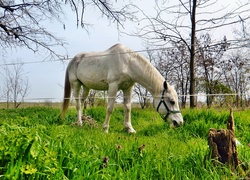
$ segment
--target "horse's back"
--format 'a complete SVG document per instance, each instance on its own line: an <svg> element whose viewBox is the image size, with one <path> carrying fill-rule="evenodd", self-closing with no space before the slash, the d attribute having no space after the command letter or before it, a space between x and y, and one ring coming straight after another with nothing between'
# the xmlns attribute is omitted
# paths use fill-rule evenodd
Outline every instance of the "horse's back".
<svg viewBox="0 0 250 180"><path fill-rule="evenodd" d="M127 58L127 54L125 53L126 47L120 44L116 44L110 48L105 51L100 52L82 53L77 54L70 62L67 70L72 72L77 79L81 81L85 86L91 89L106 90L108 89L108 84L112 82L119 81L119 78L123 78L123 76L127 76L124 71L127 69L129 58Z"/></svg>

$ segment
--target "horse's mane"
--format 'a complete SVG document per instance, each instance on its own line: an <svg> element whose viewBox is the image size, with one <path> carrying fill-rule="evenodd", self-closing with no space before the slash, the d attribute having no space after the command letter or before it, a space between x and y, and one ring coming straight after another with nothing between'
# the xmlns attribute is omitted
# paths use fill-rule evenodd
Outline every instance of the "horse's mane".
<svg viewBox="0 0 250 180"><path fill-rule="evenodd" d="M146 71L146 69L150 68L152 73L156 71L157 71L158 74L158 71L157 70L148 59L139 53L130 49L126 47L124 48L128 51L126 52L130 52L130 56L134 57L134 59L135 59L140 62L138 63L143 66L145 67L143 67Z"/></svg>
<svg viewBox="0 0 250 180"><path fill-rule="evenodd" d="M144 75L147 76L147 80L149 80L152 82L156 83L156 81L160 81L162 80L162 76L159 72L152 64L148 59L139 53L135 51L134 51L129 48L125 46L120 44L117 44L113 46L109 49L114 49L115 51L120 53L122 54L126 54L133 58L129 58L132 62L133 60L133 64L137 65L137 67L141 69Z"/></svg>

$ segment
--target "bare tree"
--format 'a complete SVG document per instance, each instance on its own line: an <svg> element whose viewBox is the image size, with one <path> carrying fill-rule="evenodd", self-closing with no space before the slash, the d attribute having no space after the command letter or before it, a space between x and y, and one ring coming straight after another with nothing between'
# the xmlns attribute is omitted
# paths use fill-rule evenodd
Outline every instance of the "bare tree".
<svg viewBox="0 0 250 180"><path fill-rule="evenodd" d="M54 0L52 1L47 0L45 1L38 1L26 0L22 1L6 0L0 0L0 45L3 49L8 48L22 47L24 46L33 51L37 52L40 47L46 50L52 55L57 55L52 49L53 46L58 45L63 45L64 42L45 29L41 23L48 19L55 19L60 21L58 15L63 13L62 10L62 3Z"/></svg>
<svg viewBox="0 0 250 180"><path fill-rule="evenodd" d="M247 99L246 95L249 90L249 83L248 83L250 79L249 73L250 73L249 63L249 59L245 56L243 55L247 55L247 52L243 51L239 52L240 51L233 51L229 56L223 59L222 70L222 71L224 75L226 85L232 89L232 91L236 93L235 100L236 107L237 106L243 106L243 99Z"/></svg>
<svg viewBox="0 0 250 180"><path fill-rule="evenodd" d="M250 18L248 11L250 6L249 1L243 3L239 2L231 9L229 9L230 7L218 5L220 1L216 0L199 0L201 1L193 0L180 0L175 2L161 1L156 1L156 7L155 5L156 15L154 16L150 16L144 13L144 18L140 22L141 26L142 26L136 34L146 40L151 42L155 45L162 46L169 46L169 43L179 43L181 42L186 45L188 50L190 54L190 60L189 64L190 72L190 86L189 90L190 96L190 108L195 107L195 101L194 97L195 89L195 82L196 76L195 72L196 50L196 41L197 33L202 33L213 30L217 29L244 21ZM236 40L231 40L231 47L237 46ZM238 16L240 14L241 18L240 20ZM215 44L218 42L214 42Z"/></svg>
<svg viewBox="0 0 250 180"><path fill-rule="evenodd" d="M186 104L188 91L188 87L190 84L190 80L189 76L190 72L189 65L190 54L188 52L187 48L182 42L174 44L174 55L171 56L172 61L176 62L174 68L175 66L173 77L176 83L177 81L176 86L177 91L181 96L180 95L181 102L181 107L184 108L185 108Z"/></svg>
<svg viewBox="0 0 250 180"><path fill-rule="evenodd" d="M181 43L173 43L173 47L171 48L162 49L157 52L155 56L155 59L156 67L159 71L165 78L167 81L176 86L177 93L182 96L179 96L181 103L182 108L185 108L187 97L188 88L189 82L189 59L190 57L187 50L185 45L184 44L180 42Z"/></svg>
<svg viewBox="0 0 250 180"><path fill-rule="evenodd" d="M23 64L22 64L21 60L16 60L18 61L14 61L10 64L6 64L6 66L3 66L2 69L1 74L3 78L4 85L2 95L6 100L7 106L8 109L9 107L9 103L12 102L14 103L14 107L17 108L19 107L24 100L24 98L28 95L30 88L28 79L25 75L23 68Z"/></svg>
<svg viewBox="0 0 250 180"><path fill-rule="evenodd" d="M191 34L190 51L190 90L189 88L190 96L190 107L193 108L195 107L195 97L193 96L195 93L195 57L196 46L195 42L196 36L196 11L198 4L197 5L197 0L193 0L193 2L189 1L191 2L188 4L190 8L188 10L188 7L184 5L182 1L180 0L180 1L183 5L185 9L186 9L190 16L191 22Z"/></svg>
<svg viewBox="0 0 250 180"><path fill-rule="evenodd" d="M221 68L221 59L224 54L228 49L229 48L229 44L225 36L222 41L220 43L216 44L212 44L212 39L209 33L206 33L196 40L197 42L197 65L199 70L198 71L197 76L200 80L200 84L204 87L206 95L207 94L208 94L207 99L207 107L211 107L214 98L213 94L215 94L217 89L216 86L220 85L222 73Z"/></svg>
<svg viewBox="0 0 250 180"><path fill-rule="evenodd" d="M134 92L136 96L138 99L140 105L142 109L147 108L151 99L151 95L149 91L145 88L139 84L137 82L134 87Z"/></svg>
<svg viewBox="0 0 250 180"><path fill-rule="evenodd" d="M130 19L134 19L135 17L129 8L133 5L127 4L119 7L115 7L116 2L109 0L37 0L0 0L0 45L2 49L9 48L21 47L25 47L37 53L40 50L44 50L49 53L48 56L50 58L55 56L61 58L59 54L53 50L53 46L62 46L66 43L64 41L48 31L42 24L47 20L56 21L61 23L63 28L65 27L64 20L65 15L63 10L69 5L73 11L76 15L76 24L78 27L80 23L80 25L85 28L89 24L86 22L84 22L84 13L86 8L90 8L92 6L96 7L102 15L112 22L114 22L118 25L122 25L125 20Z"/></svg>

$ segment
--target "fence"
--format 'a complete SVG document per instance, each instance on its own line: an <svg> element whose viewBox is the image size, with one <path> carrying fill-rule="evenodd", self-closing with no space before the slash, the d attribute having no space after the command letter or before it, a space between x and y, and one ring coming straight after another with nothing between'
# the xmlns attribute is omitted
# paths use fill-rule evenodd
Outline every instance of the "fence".
<svg viewBox="0 0 250 180"><path fill-rule="evenodd" d="M218 99L213 102L212 106L221 107L227 106L236 107L246 107L250 106L250 99L248 98L244 100L239 99L239 102L236 102L236 96L240 97L243 95L241 94L208 94L201 93L199 94L195 94L190 96L196 96L196 106L199 107L205 107L207 106L206 101L206 97L211 96ZM50 97L42 98L36 97L38 98L26 98L22 100L22 105L19 107L36 106L43 106L56 107L60 107L63 101L63 97L61 98L56 98ZM108 98L116 98L116 104L121 104L123 101L123 95L119 95L115 97L102 96L98 96L90 97L94 99L94 105L102 104L103 105L107 102ZM150 100L149 103L152 104L153 98L152 96L142 96L134 95L132 98L132 104L135 105L139 105L140 104L139 99L145 98ZM2 108L6 108L6 99L0 98L0 107ZM179 95L179 101L182 96L186 96L187 98L185 105L185 107L189 107L189 99L190 95L183 95ZM72 106L73 104L74 106L75 102L74 97L70 98ZM12 106L13 102L8 102L10 107ZM229 98L226 101L226 97L231 97ZM179 103L181 104L180 100ZM101 101L102 103L99 102Z"/></svg>
<svg viewBox="0 0 250 180"><path fill-rule="evenodd" d="M179 95L179 97L187 96L187 104L190 96L194 96L198 98L196 98L196 103L206 103L206 97L211 96L216 98L227 97L242 97L243 95L243 94L233 94L235 93L229 94L207 94L199 93L201 94L187 95ZM48 103L46 104L53 103L59 103L63 101L63 98L45 97L46 98L35 97L33 98L26 98L22 100L23 102L32 103L32 102L37 103ZM18 64L32 64L43 63L52 62L50 61L32 61L28 62L20 62L8 63L0 64L0 67L7 66L12 66ZM169 48L156 48L148 49L133 51L138 53L145 52L163 50L172 49L172 47L167 47ZM55 62L62 61L60 62L68 61L73 58L65 58L61 59L54 59L53 62ZM99 96L95 96L95 99L103 99L107 100L107 98L115 98L113 97L107 97ZM249 104L249 96L248 94L244 101L248 103L246 104ZM7 100L0 97L0 102L4 103ZM131 53L133 52L123 52L118 54L124 54ZM138 95L137 98L134 98L134 102L138 101L139 97ZM116 102L120 103L121 99ZM231 100L233 101L232 102L228 102L232 104L234 100ZM153 98L147 96L146 98ZM139 96L142 98L143 98L143 96ZM107 56L105 55L100 55L103 56ZM246 96L246 94L245 93L244 96ZM246 65L250 65L250 62L249 64Z"/></svg>

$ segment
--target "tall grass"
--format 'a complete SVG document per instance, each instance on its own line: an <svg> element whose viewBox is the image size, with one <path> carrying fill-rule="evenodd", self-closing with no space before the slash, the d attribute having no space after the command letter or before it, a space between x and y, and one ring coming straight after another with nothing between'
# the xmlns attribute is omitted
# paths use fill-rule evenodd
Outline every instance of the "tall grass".
<svg viewBox="0 0 250 180"><path fill-rule="evenodd" d="M102 124L105 117L105 108L101 107L88 109L87 114L92 116L97 122L97 126L85 125L81 128L70 125L76 120L76 112L71 108L63 121L58 121L59 109L54 108L32 107L34 108L0 110L0 179L95 179L234 179L245 178L249 175L249 171L238 173L231 173L228 167L214 167L212 162L204 160L208 152L207 139L207 134L210 128L225 128L229 112L225 111L211 110L193 110L187 109L183 110L185 125L178 128L172 128L160 118L160 116L152 109L133 109L132 114L132 123L138 134L129 134L124 131L123 122L123 110L120 108L115 109L110 122L110 132L106 134L102 132ZM250 150L248 144L250 141L250 115L248 111L240 111L234 113L236 128L236 135L242 146L239 147L239 157L249 168Z"/></svg>

